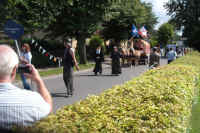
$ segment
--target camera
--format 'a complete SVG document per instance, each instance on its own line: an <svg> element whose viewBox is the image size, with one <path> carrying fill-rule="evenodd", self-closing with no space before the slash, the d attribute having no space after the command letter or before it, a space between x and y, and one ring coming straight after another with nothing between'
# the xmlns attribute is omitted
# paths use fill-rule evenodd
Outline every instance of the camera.
<svg viewBox="0 0 200 133"><path fill-rule="evenodd" d="M17 73L31 73L31 71L29 67L30 66L19 65L18 70L17 68Z"/></svg>

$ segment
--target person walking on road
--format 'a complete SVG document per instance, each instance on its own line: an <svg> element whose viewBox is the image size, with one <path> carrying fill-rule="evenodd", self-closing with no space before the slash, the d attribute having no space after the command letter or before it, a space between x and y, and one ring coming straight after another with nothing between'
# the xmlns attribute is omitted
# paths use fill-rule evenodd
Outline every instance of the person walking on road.
<svg viewBox="0 0 200 133"><path fill-rule="evenodd" d="M170 49L166 56L168 60L168 64L172 62L172 61L176 59L177 54L171 47Z"/></svg>
<svg viewBox="0 0 200 133"><path fill-rule="evenodd" d="M118 50L118 49L115 45L113 48L113 51L111 55L112 63L112 74L117 75L121 74L121 70L120 59L121 56L119 51Z"/></svg>
<svg viewBox="0 0 200 133"><path fill-rule="evenodd" d="M160 56L161 56L158 50L158 48L154 47L152 53L150 55L149 67L152 68L158 67L160 64Z"/></svg>
<svg viewBox="0 0 200 133"><path fill-rule="evenodd" d="M78 64L76 60L75 54L75 50L76 49L72 48L72 39L68 39L70 38L64 40L64 44L66 48L64 54L63 67L64 65L63 70L63 78L66 88L67 88L66 97L74 95L73 94L74 89L73 82L73 67L75 66L78 71L79 69L79 68Z"/></svg>
<svg viewBox="0 0 200 133"><path fill-rule="evenodd" d="M25 43L22 45L22 51L20 57L20 64L22 67L26 65L27 64L31 64L32 56L31 52L31 48L30 48L29 44ZM22 82L23 83L24 89L31 90L30 84L28 83L26 78L23 73L20 74Z"/></svg>
<svg viewBox="0 0 200 133"><path fill-rule="evenodd" d="M102 63L104 60L104 56L103 52L101 48L101 46L98 46L95 53L94 57L95 63L95 67L93 71L95 74L96 76L98 72L101 74L102 74Z"/></svg>

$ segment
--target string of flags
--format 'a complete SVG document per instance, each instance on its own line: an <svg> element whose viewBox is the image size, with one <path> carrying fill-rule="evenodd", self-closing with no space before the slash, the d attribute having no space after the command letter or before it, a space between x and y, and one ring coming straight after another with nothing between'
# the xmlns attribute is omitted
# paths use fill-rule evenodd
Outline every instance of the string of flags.
<svg viewBox="0 0 200 133"><path fill-rule="evenodd" d="M36 40L32 39L31 44L32 46L33 44L36 49L38 46L38 51L40 52L47 57L49 57L49 60L51 60L55 62L55 63L58 62L59 64L59 66L61 66L62 58L58 57L55 56L50 53L46 50L40 45L39 44Z"/></svg>

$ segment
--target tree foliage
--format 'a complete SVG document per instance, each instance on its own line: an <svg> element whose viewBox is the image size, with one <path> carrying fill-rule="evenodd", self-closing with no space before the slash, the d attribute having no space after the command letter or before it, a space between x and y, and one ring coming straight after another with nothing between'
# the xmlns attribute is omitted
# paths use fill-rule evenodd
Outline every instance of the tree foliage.
<svg viewBox="0 0 200 133"><path fill-rule="evenodd" d="M5 16L20 22L26 28L32 32L38 29L43 29L49 35L46 37L55 39L57 36L62 38L67 37L75 37L78 41L78 48L79 54L81 58L81 63L86 63L86 58L85 39L93 34L97 29L103 19L105 12L106 7L110 6L111 1L109 0L70 0L50 0L52 1L46 0L8 0L5 4L7 9L8 8L9 15Z"/></svg>
<svg viewBox="0 0 200 133"><path fill-rule="evenodd" d="M166 4L166 8L168 9L168 14L172 16L173 21L176 22L176 27L180 29L184 28L183 29L183 36L187 38L189 38L188 39L187 43L191 45L190 46L198 49L199 50L200 50L200 46L198 44L200 41L199 37L195 35L199 35L200 33L200 1L198 0L171 0Z"/></svg>
<svg viewBox="0 0 200 133"><path fill-rule="evenodd" d="M143 3L139 0L75 0L4 0L3 4L0 4L1 9L0 16L1 20L5 20L0 22L0 27L7 19L12 19L23 25L25 28L25 33L31 33L42 30L46 35L48 39L71 37L75 38L78 42L78 51L80 58L82 64L86 63L86 56L85 39L93 35L96 31L101 30L105 28L107 35L104 34L104 38L111 39L115 39L118 41L125 39L130 35L131 25L135 23L138 27L144 25L148 28L149 32L153 27L156 22L156 18L152 12L152 5L147 3ZM102 27L102 25L104 22L108 26ZM111 36L107 36L110 34Z"/></svg>
<svg viewBox="0 0 200 133"><path fill-rule="evenodd" d="M71 0L73 1L69 2L63 6L59 14L54 16L56 21L55 21L48 26L47 30L50 34L49 33L49 37L73 37L77 39L78 41L78 49L80 57L80 63L86 63L86 55L85 40L86 38L91 36L98 28L103 19L103 17L105 13L105 9L110 5L110 1L108 0L100 0L102 1L96 0Z"/></svg>
<svg viewBox="0 0 200 133"><path fill-rule="evenodd" d="M106 15L104 24L104 28L102 33L105 39L112 39L116 41L116 42L120 42L122 40L126 40L130 37L131 33L131 28L132 24L134 24L138 27L144 26L145 25L149 31L152 31L153 27L157 22L157 18L155 16L152 11L152 5L148 3L143 3L139 0L125 0L125 1L112 4L112 5L109 10L109 11Z"/></svg>
<svg viewBox="0 0 200 133"><path fill-rule="evenodd" d="M32 32L43 29L49 25L52 21L56 21L55 20L53 15L57 12L58 13L59 12L59 8L58 3L63 3L61 2L65 0L57 0L59 1L53 0L49 1L45 0L8 0L4 2L3 1L2 8L1 17L3 21L0 22L2 24L9 19L15 20L16 21L23 25L25 28L25 33Z"/></svg>
<svg viewBox="0 0 200 133"><path fill-rule="evenodd" d="M163 23L165 24L162 24L158 30L157 36L158 34L158 40L159 44L164 45L162 46L166 46L168 43L172 42L174 35L174 29L173 25L172 25L168 23Z"/></svg>

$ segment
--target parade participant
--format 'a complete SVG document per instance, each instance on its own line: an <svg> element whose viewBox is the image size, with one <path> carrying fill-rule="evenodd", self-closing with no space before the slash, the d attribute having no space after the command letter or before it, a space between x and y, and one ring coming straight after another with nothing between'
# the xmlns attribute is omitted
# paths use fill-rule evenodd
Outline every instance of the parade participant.
<svg viewBox="0 0 200 133"><path fill-rule="evenodd" d="M78 64L76 60L75 53L75 49L72 48L72 40L70 39L65 39L64 42L64 44L66 48L64 54L63 67L64 65L63 70L63 78L66 88L67 88L66 97L74 95L73 94L74 89L73 82L73 67L75 66L78 71L79 69L79 68Z"/></svg>
<svg viewBox="0 0 200 133"><path fill-rule="evenodd" d="M116 46L112 47L114 48L112 54L111 53L112 63L112 74L119 75L117 74L121 74L121 70L120 59L121 56L119 50L118 52L118 48Z"/></svg>
<svg viewBox="0 0 200 133"><path fill-rule="evenodd" d="M149 66L150 68L154 67L158 67L160 64L160 56L159 49L155 47L154 46L152 53L150 55Z"/></svg>
<svg viewBox="0 0 200 133"><path fill-rule="evenodd" d="M141 46L140 46L143 51L143 56L144 54L147 58L147 63L149 63L150 53L151 52L150 48L151 50L150 45L147 41L140 39L139 38L139 42Z"/></svg>
<svg viewBox="0 0 200 133"><path fill-rule="evenodd" d="M98 46L96 49L96 51L94 57L95 63L95 67L93 71L95 74L96 76L98 72L101 74L102 74L102 63L104 60L104 56L103 52L101 48L101 46Z"/></svg>
<svg viewBox="0 0 200 133"><path fill-rule="evenodd" d="M174 48L170 48L170 49L166 56L168 60L168 64L172 62L172 61L176 59L177 53L172 49Z"/></svg>
<svg viewBox="0 0 200 133"><path fill-rule="evenodd" d="M31 48L30 48L29 44L25 43L22 45L22 51L20 57L20 64L21 66L25 66L27 64L31 64L32 56L31 52ZM31 90L31 88L28 82L27 81L27 80L23 73L20 73L21 78L24 88L24 89Z"/></svg>
<svg viewBox="0 0 200 133"><path fill-rule="evenodd" d="M18 88L11 83L15 80L16 72L16 71L18 67L19 60L17 55L13 49L6 45L0 45L0 100L0 132L4 132L4 130L10 130L14 126L18 126L22 127L31 125L37 121L47 116L52 110L52 99L47 89L38 72L33 65L29 64L26 65L30 68L30 73L23 73L26 77L30 78L36 83L38 92L34 92Z"/></svg>

